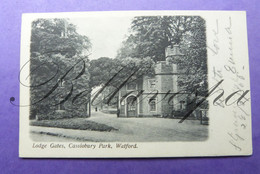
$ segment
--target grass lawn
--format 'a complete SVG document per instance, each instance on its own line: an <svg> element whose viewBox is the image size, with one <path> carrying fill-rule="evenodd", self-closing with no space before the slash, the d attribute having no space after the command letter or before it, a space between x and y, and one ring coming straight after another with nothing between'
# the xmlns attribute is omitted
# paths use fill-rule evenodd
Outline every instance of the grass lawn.
<svg viewBox="0 0 260 174"><path fill-rule="evenodd" d="M50 120L39 120L41 121L34 120L30 122L30 125L33 126L53 127L59 128L70 129L86 130L101 131L105 131L109 132L117 129L113 128L115 127L108 126L105 124L103 124L97 123L93 121L89 121L85 119L79 118L71 118L73 119L68 119Z"/></svg>

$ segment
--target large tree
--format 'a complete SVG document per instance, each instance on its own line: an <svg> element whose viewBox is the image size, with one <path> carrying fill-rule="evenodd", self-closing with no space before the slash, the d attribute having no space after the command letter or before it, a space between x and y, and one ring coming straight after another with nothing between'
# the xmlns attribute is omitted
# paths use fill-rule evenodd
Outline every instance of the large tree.
<svg viewBox="0 0 260 174"><path fill-rule="evenodd" d="M114 60L114 59L106 57L101 57L97 59L95 59L90 61L89 71L91 75L90 78L90 84L92 88L105 84L112 76L116 74L119 70L120 65L119 62Z"/></svg>
<svg viewBox="0 0 260 174"><path fill-rule="evenodd" d="M142 59L135 58L115 59L105 57L101 57L101 58L90 61L90 65L89 70L91 78L91 82L90 83L92 88L99 86L101 86L100 92L98 95L97 93L93 95L93 102L97 104L98 96L103 95L103 101L101 102L108 104L112 104L116 103L117 99L118 92L124 85L140 79L145 75L150 75L151 77L154 73L154 62L151 58L147 57Z"/></svg>
<svg viewBox="0 0 260 174"><path fill-rule="evenodd" d="M133 19L131 27L131 32L128 38L123 43L117 54L117 58L122 59L129 57L133 57L141 59L145 57L151 57L156 62L165 60L165 48L170 45L179 45L184 55L178 59L173 60L185 75L180 76L178 80L182 89L190 91L196 89L200 92L207 90L207 61L206 38L206 29L205 22L200 16L140 16Z"/></svg>
<svg viewBox="0 0 260 174"><path fill-rule="evenodd" d="M91 46L90 42L87 36L81 35L77 33L76 26L71 23L66 19L39 19L32 22L31 43L31 55L34 55L38 53L46 55L60 54L66 56L64 57L70 58L76 55L80 55L83 51L88 50Z"/></svg>
<svg viewBox="0 0 260 174"><path fill-rule="evenodd" d="M56 108L59 102L60 103L68 106L66 108L77 109L83 104L85 105L87 101L83 102L88 96L91 90L89 84L90 76L88 72L89 61L87 55L85 55L86 51L91 47L90 42L88 38L77 33L75 26L66 19L38 19L32 22L31 39L30 74L31 88L30 86L31 98L31 116L33 117L37 114L49 112Z"/></svg>
<svg viewBox="0 0 260 174"><path fill-rule="evenodd" d="M143 59L133 58L118 59L114 59L106 57L100 57L102 58L92 60L90 61L89 72L91 76L90 77L91 81L90 84L92 88L102 85L104 85L107 83L108 86L112 86L116 88L120 87L120 83L127 79L132 73L133 75L129 78L128 82L132 81L139 78L143 75L153 75L154 71L153 69L154 65L154 61L151 58L147 57ZM108 83L106 82L111 81Z"/></svg>

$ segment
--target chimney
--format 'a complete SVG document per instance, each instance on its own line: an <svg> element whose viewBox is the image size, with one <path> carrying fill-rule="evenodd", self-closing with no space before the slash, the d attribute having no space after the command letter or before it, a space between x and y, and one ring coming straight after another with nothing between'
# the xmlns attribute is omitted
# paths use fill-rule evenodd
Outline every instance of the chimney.
<svg viewBox="0 0 260 174"><path fill-rule="evenodd" d="M169 63L173 61L175 59L179 57L183 56L185 55L181 53L179 45L170 45L166 47L165 50L166 62Z"/></svg>
<svg viewBox="0 0 260 174"><path fill-rule="evenodd" d="M61 31L61 37L67 38L68 36L68 24L66 20L64 20L64 30Z"/></svg>
<svg viewBox="0 0 260 174"><path fill-rule="evenodd" d="M68 37L67 33L68 35L68 31L67 27L68 29L68 24L66 20L64 22L64 37L67 38Z"/></svg>

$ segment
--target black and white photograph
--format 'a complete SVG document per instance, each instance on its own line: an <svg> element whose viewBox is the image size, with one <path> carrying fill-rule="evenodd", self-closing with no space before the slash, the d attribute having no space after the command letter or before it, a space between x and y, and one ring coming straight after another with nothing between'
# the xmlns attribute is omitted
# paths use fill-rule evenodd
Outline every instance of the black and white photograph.
<svg viewBox="0 0 260 174"><path fill-rule="evenodd" d="M30 63L30 116L31 138L36 141L65 141L122 142L193 141L205 141L208 137L208 128L209 120L207 99L197 106L197 104L204 96L208 89L207 68L206 27L204 18L197 16L144 16L122 17L118 16L104 20L103 18L41 18L34 20L31 25Z"/></svg>

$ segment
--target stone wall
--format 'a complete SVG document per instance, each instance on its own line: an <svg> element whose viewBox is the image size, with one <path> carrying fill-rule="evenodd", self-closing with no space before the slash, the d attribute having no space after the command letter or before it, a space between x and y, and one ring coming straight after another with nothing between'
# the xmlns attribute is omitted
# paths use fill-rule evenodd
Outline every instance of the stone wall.
<svg viewBox="0 0 260 174"><path fill-rule="evenodd" d="M177 87L177 69L176 65L171 63L167 63L166 61L160 61L162 62L158 62L155 69L156 77L158 84L157 88L160 94L159 96L158 94L158 101L160 101L158 104L158 114L162 115L163 117L166 116L171 115L172 111L176 108L172 107L178 102L176 97L169 101L169 100L172 95L173 94L168 94L166 97L166 93L170 91L170 93L176 93L178 88Z"/></svg>

